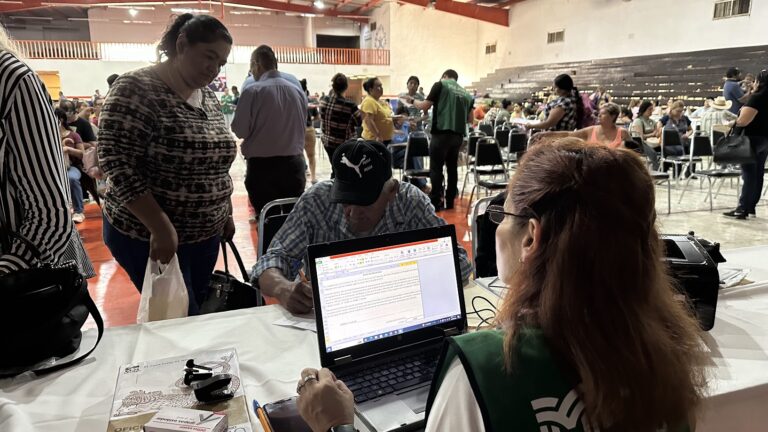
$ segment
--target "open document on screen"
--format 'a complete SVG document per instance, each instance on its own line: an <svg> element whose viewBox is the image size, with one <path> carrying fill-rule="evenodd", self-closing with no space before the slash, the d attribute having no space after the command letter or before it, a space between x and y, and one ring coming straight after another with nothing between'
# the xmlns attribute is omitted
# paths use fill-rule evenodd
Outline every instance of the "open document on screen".
<svg viewBox="0 0 768 432"><path fill-rule="evenodd" d="M461 314L452 241L450 237L441 238L318 258L315 262L322 314L326 351L330 352L460 318Z"/></svg>

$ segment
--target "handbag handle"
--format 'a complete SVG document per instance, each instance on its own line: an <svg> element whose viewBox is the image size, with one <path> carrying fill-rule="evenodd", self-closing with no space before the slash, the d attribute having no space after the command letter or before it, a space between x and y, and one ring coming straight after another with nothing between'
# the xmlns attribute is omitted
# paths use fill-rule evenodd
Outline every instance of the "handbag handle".
<svg viewBox="0 0 768 432"><path fill-rule="evenodd" d="M225 272L229 273L228 257L227 250L227 246L228 244L232 251L242 275L244 282L249 283L250 279L238 250L232 240L228 240L222 239L221 241L222 251L224 259Z"/></svg>

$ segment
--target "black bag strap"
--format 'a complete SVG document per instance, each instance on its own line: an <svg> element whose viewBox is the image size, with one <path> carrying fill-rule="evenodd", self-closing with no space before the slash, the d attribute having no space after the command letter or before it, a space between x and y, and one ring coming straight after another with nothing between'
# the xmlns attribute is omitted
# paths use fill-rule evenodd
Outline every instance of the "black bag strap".
<svg viewBox="0 0 768 432"><path fill-rule="evenodd" d="M85 295L83 295L83 302L87 308L97 325L98 330L98 334L96 342L90 350L74 359L62 363L58 363L49 367L32 370L34 374L39 376L54 372L76 364L80 362L93 353L101 341L104 331L104 325L102 317L97 307L88 293L87 288L83 287L85 291ZM84 279L83 281L84 285L86 283Z"/></svg>
<svg viewBox="0 0 768 432"><path fill-rule="evenodd" d="M224 259L225 272L229 274L229 270L227 248L228 244L232 251L242 275L244 283L250 283L249 277L241 257L233 241L229 240L222 239L221 241L222 251Z"/></svg>

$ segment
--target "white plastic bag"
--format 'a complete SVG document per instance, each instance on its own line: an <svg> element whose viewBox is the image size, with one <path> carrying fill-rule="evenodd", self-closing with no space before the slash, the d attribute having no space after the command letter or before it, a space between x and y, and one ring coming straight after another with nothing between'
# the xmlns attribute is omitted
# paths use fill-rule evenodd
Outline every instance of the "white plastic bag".
<svg viewBox="0 0 768 432"><path fill-rule="evenodd" d="M137 323L142 323L161 320L186 317L188 313L189 298L186 286L179 265L178 258L175 254L171 261L166 265L150 259L148 260L137 317Z"/></svg>

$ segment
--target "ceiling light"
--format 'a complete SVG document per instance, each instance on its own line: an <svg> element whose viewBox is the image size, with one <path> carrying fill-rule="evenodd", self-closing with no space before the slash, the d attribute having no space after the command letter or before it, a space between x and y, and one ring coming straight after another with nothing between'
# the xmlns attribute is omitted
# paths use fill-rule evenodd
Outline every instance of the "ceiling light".
<svg viewBox="0 0 768 432"><path fill-rule="evenodd" d="M322 0L315 0L313 4L318 9L324 9L325 7L325 5Z"/></svg>
<svg viewBox="0 0 768 432"><path fill-rule="evenodd" d="M173 8L170 10L174 13L179 13L183 14L185 13L189 13L196 14L194 13L203 14L207 14L211 13L211 10L198 9L190 8Z"/></svg>
<svg viewBox="0 0 768 432"><path fill-rule="evenodd" d="M134 16L138 15L138 10L132 8L128 10L129 15L131 15L131 17L136 17Z"/></svg>
<svg viewBox="0 0 768 432"><path fill-rule="evenodd" d="M141 6L137 5L133 6L128 6L117 5L113 6L109 6L107 7L116 9L141 10L155 10L155 7L151 6Z"/></svg>

